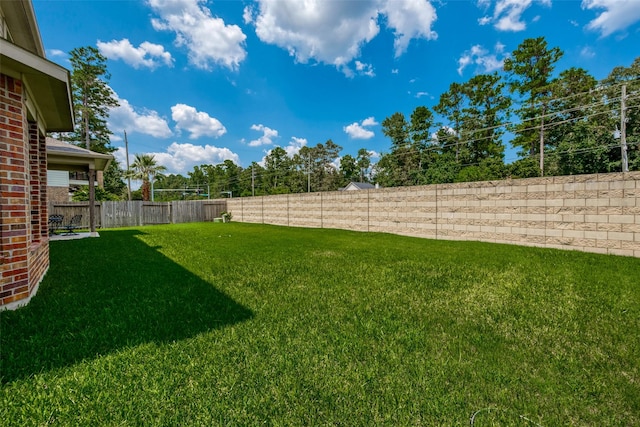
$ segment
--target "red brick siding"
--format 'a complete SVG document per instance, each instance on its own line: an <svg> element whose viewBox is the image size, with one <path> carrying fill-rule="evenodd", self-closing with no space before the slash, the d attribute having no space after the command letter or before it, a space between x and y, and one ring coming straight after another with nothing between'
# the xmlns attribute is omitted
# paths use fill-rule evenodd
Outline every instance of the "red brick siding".
<svg viewBox="0 0 640 427"><path fill-rule="evenodd" d="M39 154L39 143L37 123L29 122L29 153L30 203L31 231L32 243L36 243L40 241L40 191Z"/></svg>
<svg viewBox="0 0 640 427"><path fill-rule="evenodd" d="M26 111L23 101L23 86L21 81L0 73L0 307L30 297L49 267L49 256L46 220L47 216L46 197L46 152L44 135L40 135L36 123L28 123Z"/></svg>
<svg viewBox="0 0 640 427"><path fill-rule="evenodd" d="M38 147L39 155L39 167L38 167L40 178L39 182L40 186L40 232L43 240L48 238L48 207L47 198L48 194L47 169L46 140L46 135L39 135Z"/></svg>

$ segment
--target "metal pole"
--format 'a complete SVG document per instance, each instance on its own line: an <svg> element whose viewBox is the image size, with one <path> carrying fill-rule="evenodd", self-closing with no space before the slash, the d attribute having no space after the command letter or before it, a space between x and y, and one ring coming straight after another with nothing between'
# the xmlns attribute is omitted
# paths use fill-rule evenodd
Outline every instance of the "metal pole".
<svg viewBox="0 0 640 427"><path fill-rule="evenodd" d="M310 192L310 177L311 173L310 164L310 153L308 156L308 172L307 170L308 178L308 192Z"/></svg>
<svg viewBox="0 0 640 427"><path fill-rule="evenodd" d="M621 144L622 166L622 172L629 172L628 165L628 158L626 138L626 85L622 85L621 108L621 130L620 134Z"/></svg>
<svg viewBox="0 0 640 427"><path fill-rule="evenodd" d="M545 107L543 104L542 111L541 121L540 134L539 149L540 157L539 162L540 172L541 176L544 176L544 121Z"/></svg>
<svg viewBox="0 0 640 427"><path fill-rule="evenodd" d="M131 179L129 173L130 166L129 161L128 141L126 131L125 129L124 131L125 150L126 156L127 175L128 185L127 187L128 191L128 201L131 201Z"/></svg>

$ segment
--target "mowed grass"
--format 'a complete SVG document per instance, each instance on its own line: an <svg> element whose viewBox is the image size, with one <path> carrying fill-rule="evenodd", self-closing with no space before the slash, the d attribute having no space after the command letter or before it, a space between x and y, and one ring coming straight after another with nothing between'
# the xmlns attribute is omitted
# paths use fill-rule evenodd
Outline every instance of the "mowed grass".
<svg viewBox="0 0 640 427"><path fill-rule="evenodd" d="M230 425L455 426L499 426L507 425L582 426L640 425L640 259L483 243L435 241L382 234L230 223L205 223L101 231L101 238L51 243L51 267L37 295L25 309L1 313L1 366L0 418L2 425Z"/></svg>

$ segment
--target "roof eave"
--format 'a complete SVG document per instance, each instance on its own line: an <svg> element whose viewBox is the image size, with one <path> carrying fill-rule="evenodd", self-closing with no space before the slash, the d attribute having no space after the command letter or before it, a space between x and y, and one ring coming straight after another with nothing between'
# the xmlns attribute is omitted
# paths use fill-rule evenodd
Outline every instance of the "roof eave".
<svg viewBox="0 0 640 427"><path fill-rule="evenodd" d="M47 159L49 169L56 170L63 170L68 166L86 166L99 171L104 171L113 159L113 155L92 152L90 153L76 153L64 151L56 151L55 148L47 147Z"/></svg>
<svg viewBox="0 0 640 427"><path fill-rule="evenodd" d="M28 89L27 96L31 96L48 132L68 132L73 130L74 124L74 116L70 78L70 73L67 69L34 54L4 39L0 39L0 63L2 67L2 73L24 81Z"/></svg>
<svg viewBox="0 0 640 427"><path fill-rule="evenodd" d="M2 9L5 16L8 27L15 44L40 57L45 57L45 52L32 2L29 0L21 1L8 1L2 2Z"/></svg>

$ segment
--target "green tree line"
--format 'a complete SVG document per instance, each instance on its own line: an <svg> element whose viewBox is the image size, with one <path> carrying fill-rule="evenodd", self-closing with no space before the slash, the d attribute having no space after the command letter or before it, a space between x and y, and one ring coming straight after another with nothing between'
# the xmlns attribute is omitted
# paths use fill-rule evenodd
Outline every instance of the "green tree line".
<svg viewBox="0 0 640 427"><path fill-rule="evenodd" d="M342 148L331 140L311 146L305 146L291 156L281 147L274 147L260 164L256 162L244 168L229 160L216 165L205 164L194 167L186 176L162 173L164 168L150 155L138 154L129 171L124 171L115 161L105 175L105 190L97 195L106 198L126 197L126 187L123 181L126 176L143 180L142 190L133 194L135 198L150 199L150 187L163 191L152 194L159 200L230 196L244 196L338 190L351 182L373 182L385 187L572 174L599 173L640 169L640 56L627 67L618 65L600 82L582 68L575 67L556 73L556 65L564 54L558 47L549 47L544 37L525 39L506 59L501 72L476 75L464 82L453 82L433 107L417 106L409 115L397 111L382 121L382 132L390 140L390 147L374 164L371 151L364 147L355 155L340 155ZM108 108L118 103L104 86L109 77L104 59L95 48L78 48L71 52L72 76L78 128L65 139L83 145L91 139L91 149L102 152L112 152L108 137L111 133L106 126ZM506 146L515 147L518 157L515 161L505 161ZM621 146L622 137L626 137L626 159Z"/></svg>

